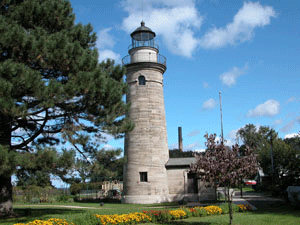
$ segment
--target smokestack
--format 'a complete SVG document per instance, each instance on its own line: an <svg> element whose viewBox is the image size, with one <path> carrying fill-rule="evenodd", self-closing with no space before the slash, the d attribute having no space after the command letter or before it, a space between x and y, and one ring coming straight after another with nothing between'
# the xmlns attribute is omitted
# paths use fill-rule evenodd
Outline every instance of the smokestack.
<svg viewBox="0 0 300 225"><path fill-rule="evenodd" d="M178 127L178 148L180 151L181 153L183 150L183 146L182 131L182 127Z"/></svg>

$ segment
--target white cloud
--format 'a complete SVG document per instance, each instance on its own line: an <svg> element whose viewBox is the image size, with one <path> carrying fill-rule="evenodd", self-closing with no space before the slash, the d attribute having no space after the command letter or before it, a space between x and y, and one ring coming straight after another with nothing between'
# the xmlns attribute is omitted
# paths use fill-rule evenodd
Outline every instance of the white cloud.
<svg viewBox="0 0 300 225"><path fill-rule="evenodd" d="M97 48L101 49L112 48L114 47L115 43L113 36L108 33L113 29L111 28L105 28L107 29L100 30L97 34Z"/></svg>
<svg viewBox="0 0 300 225"><path fill-rule="evenodd" d="M194 152L201 153L206 151L206 149L195 149Z"/></svg>
<svg viewBox="0 0 300 225"><path fill-rule="evenodd" d="M237 137L237 133L239 129L234 129L236 130L231 130L227 136L230 138L226 141L228 141L226 144L230 146L235 145L233 144L237 143L238 138Z"/></svg>
<svg viewBox="0 0 300 225"><path fill-rule="evenodd" d="M107 29L100 30L97 34L98 37L96 45L98 49L99 54L98 61L101 62L108 59L112 59L119 63L121 58L120 54L114 52L112 49L114 47L115 43L114 37L108 33L111 31L111 28L105 28Z"/></svg>
<svg viewBox="0 0 300 225"><path fill-rule="evenodd" d="M230 87L231 86L236 84L237 78L245 73L248 69L247 63L243 68L234 67L230 70L229 71L224 73L220 75L220 79L223 84Z"/></svg>
<svg viewBox="0 0 300 225"><path fill-rule="evenodd" d="M300 124L300 117L298 117L294 118L294 119L290 121L281 128L280 131L284 133L290 132L294 127L297 123Z"/></svg>
<svg viewBox="0 0 300 225"><path fill-rule="evenodd" d="M300 137L300 134L298 133L289 133L291 134L286 134L284 138L285 140L287 138Z"/></svg>
<svg viewBox="0 0 300 225"><path fill-rule="evenodd" d="M300 99L295 97L296 96L293 96L289 98L286 102L287 103L291 103L299 101Z"/></svg>
<svg viewBox="0 0 300 225"><path fill-rule="evenodd" d="M224 47L228 45L236 45L236 44L251 40L254 35L255 28L259 27L263 27L271 23L271 17L276 17L276 13L272 7L268 6L263 6L258 2L244 2L243 6L233 18L233 22L228 24L225 28L214 28L209 31L202 37L200 41L200 45L205 48L215 49L216 48Z"/></svg>
<svg viewBox="0 0 300 225"><path fill-rule="evenodd" d="M123 29L130 33L136 29L139 25L140 20L144 19L147 26L153 30L156 34L161 36L168 49L175 54L187 57L191 57L198 45L198 40L195 36L195 29L200 29L203 19L199 14L196 7L196 1L192 0L153 0L149 1L131 0L125 0L122 5L125 11L128 12L128 16L123 21Z"/></svg>
<svg viewBox="0 0 300 225"><path fill-rule="evenodd" d="M214 99L210 99L206 101L203 103L203 107L202 105L203 110L208 110L212 109L216 107L217 103Z"/></svg>
<svg viewBox="0 0 300 225"><path fill-rule="evenodd" d="M108 59L112 59L118 63L119 62L121 58L120 54L113 52L115 51L110 50L106 49L108 50L103 50L101 51L100 49L99 54L98 61L101 62Z"/></svg>
<svg viewBox="0 0 300 225"><path fill-rule="evenodd" d="M251 109L248 113L247 116L250 117L267 116L274 116L278 114L279 112L280 107L280 103L278 101L271 99L255 107L255 109Z"/></svg>

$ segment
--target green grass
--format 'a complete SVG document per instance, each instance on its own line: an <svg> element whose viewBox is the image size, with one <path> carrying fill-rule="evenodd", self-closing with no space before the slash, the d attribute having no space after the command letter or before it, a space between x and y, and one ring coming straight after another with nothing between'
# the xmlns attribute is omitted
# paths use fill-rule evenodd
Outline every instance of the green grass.
<svg viewBox="0 0 300 225"><path fill-rule="evenodd" d="M179 207L172 204L162 205L143 205L121 204L110 204L108 203L101 207L96 203L69 203L67 205L89 207L96 207L96 209L85 209L75 208L77 209L53 207L55 204L43 204L35 206L34 205L27 207L28 206L16 205L14 208L15 212L20 215L16 218L0 219L0 225L11 225L17 223L24 223L38 219L61 218L65 219L70 222L82 219L83 218L90 214L121 214L133 212L140 212L144 210L148 210L155 209L155 210L172 209ZM239 225L278 225L300 224L300 209L295 209L285 205L277 205L258 211L243 213L234 213L234 224ZM225 215L202 217L194 217L182 220L174 221L167 224L180 225L194 225L198 224L203 225L228 224L229 220L229 215ZM154 224L152 223L148 223L147 225Z"/></svg>

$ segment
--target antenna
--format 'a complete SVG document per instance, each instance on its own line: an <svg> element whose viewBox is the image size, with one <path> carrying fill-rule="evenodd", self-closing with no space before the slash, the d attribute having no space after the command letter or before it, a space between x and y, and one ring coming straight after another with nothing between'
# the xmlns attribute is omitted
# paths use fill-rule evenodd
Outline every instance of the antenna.
<svg viewBox="0 0 300 225"><path fill-rule="evenodd" d="M221 91L219 91L219 95L220 109L221 123L221 144L223 145L224 140L223 135L223 126L222 111L222 104Z"/></svg>
<svg viewBox="0 0 300 225"><path fill-rule="evenodd" d="M142 21L144 21L144 0L142 0Z"/></svg>

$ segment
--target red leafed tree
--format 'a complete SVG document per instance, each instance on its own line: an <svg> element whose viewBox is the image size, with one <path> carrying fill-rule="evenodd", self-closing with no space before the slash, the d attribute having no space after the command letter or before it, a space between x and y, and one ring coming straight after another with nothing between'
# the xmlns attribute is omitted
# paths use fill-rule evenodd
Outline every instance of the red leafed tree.
<svg viewBox="0 0 300 225"><path fill-rule="evenodd" d="M231 149L222 143L218 143L215 141L216 135L210 135L206 134L205 137L207 140L206 144L207 148L206 152L202 155L196 155L197 159L196 163L191 165L191 170L197 174L200 180L206 183L215 187L224 187L226 191L226 200L228 201L230 221L230 224L232 224L233 217L232 204L232 197L229 191L230 188L234 188L239 186L242 180L251 176L257 172L257 163L256 158L253 151L249 148L241 149L238 145L234 145Z"/></svg>

